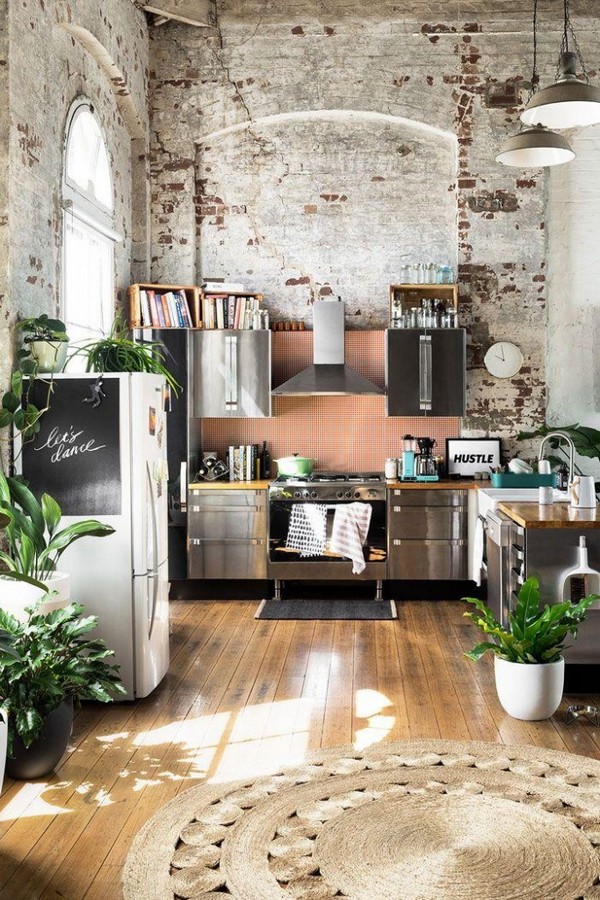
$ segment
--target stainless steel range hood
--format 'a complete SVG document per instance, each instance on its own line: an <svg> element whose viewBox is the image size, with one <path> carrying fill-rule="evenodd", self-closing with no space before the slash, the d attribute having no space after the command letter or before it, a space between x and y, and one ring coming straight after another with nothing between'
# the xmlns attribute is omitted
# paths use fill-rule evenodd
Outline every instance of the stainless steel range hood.
<svg viewBox="0 0 600 900"><path fill-rule="evenodd" d="M343 302L317 301L313 305L313 353L314 363L272 391L274 396L351 395L380 395L384 392L373 383L344 363L344 322L345 308Z"/></svg>

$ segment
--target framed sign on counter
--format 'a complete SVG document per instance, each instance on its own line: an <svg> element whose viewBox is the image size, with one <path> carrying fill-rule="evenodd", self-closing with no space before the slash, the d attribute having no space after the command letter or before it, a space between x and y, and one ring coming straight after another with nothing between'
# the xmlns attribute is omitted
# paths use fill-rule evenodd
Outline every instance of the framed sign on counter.
<svg viewBox="0 0 600 900"><path fill-rule="evenodd" d="M446 449L447 471L449 476L462 477L473 477L478 472L484 472L489 475L491 469L501 466L501 438L446 438Z"/></svg>

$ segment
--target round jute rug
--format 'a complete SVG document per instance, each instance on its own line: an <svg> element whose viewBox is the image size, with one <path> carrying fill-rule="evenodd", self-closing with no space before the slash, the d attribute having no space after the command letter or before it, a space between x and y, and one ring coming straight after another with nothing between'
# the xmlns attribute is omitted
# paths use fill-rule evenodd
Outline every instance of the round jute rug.
<svg viewBox="0 0 600 900"><path fill-rule="evenodd" d="M312 755L306 764L265 777L229 784L205 784L186 791L157 812L136 837L123 870L125 900L227 900L329 900L334 897L355 900L600 900L600 761L536 748L470 742L418 741L385 744L360 753L343 747Z"/></svg>

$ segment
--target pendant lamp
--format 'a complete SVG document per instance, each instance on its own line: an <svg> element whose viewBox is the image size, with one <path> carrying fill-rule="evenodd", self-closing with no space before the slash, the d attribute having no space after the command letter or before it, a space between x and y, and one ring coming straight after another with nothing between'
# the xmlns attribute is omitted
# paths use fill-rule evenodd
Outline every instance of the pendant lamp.
<svg viewBox="0 0 600 900"><path fill-rule="evenodd" d="M589 83L589 79L569 14L569 0L563 0L564 17L562 38L555 82L550 86L532 95L521 115L521 120L527 125L540 124L550 128L563 129L592 125L600 122L600 90ZM577 62L580 67L585 80L580 80L577 76Z"/></svg>
<svg viewBox="0 0 600 900"><path fill-rule="evenodd" d="M496 157L496 161L504 165L520 168L540 168L558 165L568 162L574 158L575 154L566 138L550 130L538 121L534 113L532 120L527 122L531 127L522 130L505 141ZM537 67L537 12L538 0L534 0L533 19L533 61L530 93L526 110L536 95L535 90L538 82Z"/></svg>

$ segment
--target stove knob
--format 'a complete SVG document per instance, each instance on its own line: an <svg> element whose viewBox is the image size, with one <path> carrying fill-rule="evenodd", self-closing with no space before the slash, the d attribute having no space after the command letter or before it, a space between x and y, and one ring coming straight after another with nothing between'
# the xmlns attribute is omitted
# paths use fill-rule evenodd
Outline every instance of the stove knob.
<svg viewBox="0 0 600 900"><path fill-rule="evenodd" d="M338 491L336 495L339 499L343 498L344 495L342 491Z"/></svg>
<svg viewBox="0 0 600 900"><path fill-rule="evenodd" d="M310 495L311 498L315 499L319 496L318 495L316 491L312 491Z"/></svg>
<svg viewBox="0 0 600 900"><path fill-rule="evenodd" d="M307 499L310 497L310 494L308 490L305 490L303 493L303 497Z"/></svg>
<svg viewBox="0 0 600 900"><path fill-rule="evenodd" d="M360 495L360 491L356 490L358 491L355 491L354 496L356 498L360 498L361 494Z"/></svg>
<svg viewBox="0 0 600 900"><path fill-rule="evenodd" d="M302 496L300 491L295 491L294 493L294 497L296 498L300 498Z"/></svg>
<svg viewBox="0 0 600 900"><path fill-rule="evenodd" d="M351 491L347 491L345 494L346 499L347 498L351 498L352 494Z"/></svg>

